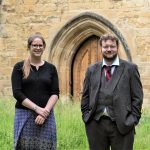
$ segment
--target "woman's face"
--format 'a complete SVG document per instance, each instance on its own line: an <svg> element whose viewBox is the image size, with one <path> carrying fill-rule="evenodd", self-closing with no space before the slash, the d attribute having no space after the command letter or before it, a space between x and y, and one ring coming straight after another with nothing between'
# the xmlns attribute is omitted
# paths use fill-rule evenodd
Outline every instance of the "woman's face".
<svg viewBox="0 0 150 150"><path fill-rule="evenodd" d="M43 41L39 38L35 38L31 44L30 47L30 51L31 57L41 57L45 48L43 44Z"/></svg>

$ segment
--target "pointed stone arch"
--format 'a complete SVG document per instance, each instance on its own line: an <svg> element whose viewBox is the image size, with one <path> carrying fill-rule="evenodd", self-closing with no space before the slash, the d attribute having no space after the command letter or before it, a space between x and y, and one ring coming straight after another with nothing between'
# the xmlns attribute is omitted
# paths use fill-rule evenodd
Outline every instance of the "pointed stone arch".
<svg viewBox="0 0 150 150"><path fill-rule="evenodd" d="M57 68L59 76L61 94L64 95L70 95L71 91L71 68L73 59L80 45L88 38L93 35L100 36L105 33L110 32L118 37L123 48L122 53L125 53L126 57L129 61L132 61L130 53L130 51L126 42L126 41L121 33L110 21L99 15L91 12L85 12L75 17L66 23L58 32L54 38L51 44L50 48L49 61L55 64Z"/></svg>

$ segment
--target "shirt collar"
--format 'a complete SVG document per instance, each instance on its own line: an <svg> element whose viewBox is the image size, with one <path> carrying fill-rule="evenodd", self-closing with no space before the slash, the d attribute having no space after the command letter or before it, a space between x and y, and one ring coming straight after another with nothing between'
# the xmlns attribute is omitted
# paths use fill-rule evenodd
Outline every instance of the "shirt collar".
<svg viewBox="0 0 150 150"><path fill-rule="evenodd" d="M119 66L120 65L119 61L119 57L117 56L116 58L110 66ZM104 65L108 66L104 58L103 57L102 64L102 68Z"/></svg>

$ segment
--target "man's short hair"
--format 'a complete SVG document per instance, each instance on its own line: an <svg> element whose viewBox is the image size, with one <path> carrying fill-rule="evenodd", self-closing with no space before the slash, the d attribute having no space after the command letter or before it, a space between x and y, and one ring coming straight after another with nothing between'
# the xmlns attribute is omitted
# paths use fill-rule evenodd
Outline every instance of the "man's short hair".
<svg viewBox="0 0 150 150"><path fill-rule="evenodd" d="M99 43L100 41L100 46L102 46L102 41L108 41L106 40L116 41L117 47L119 47L119 41L117 37L112 34L108 33L103 35L100 37Z"/></svg>

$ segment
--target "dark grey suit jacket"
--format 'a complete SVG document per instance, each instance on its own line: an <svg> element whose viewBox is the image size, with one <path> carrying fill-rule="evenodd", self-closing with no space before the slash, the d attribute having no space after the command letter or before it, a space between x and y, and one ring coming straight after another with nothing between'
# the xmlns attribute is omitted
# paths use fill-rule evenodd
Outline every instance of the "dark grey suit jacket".
<svg viewBox="0 0 150 150"><path fill-rule="evenodd" d="M143 94L142 85L140 79L140 77L137 66L134 64L121 59L119 59L120 65L121 66L116 67L114 72L113 75L113 80L110 88L110 95L113 100L113 104L115 116L115 120L120 133L125 134L128 132L138 123L141 116L141 109L143 101ZM99 97L98 96L99 89L101 85L100 81L102 68L102 64L103 63L99 62L95 64L88 67L85 77L84 83L83 92L81 100L81 108L83 121L86 123L91 122L89 121L93 119L94 113L96 109L97 101Z"/></svg>

